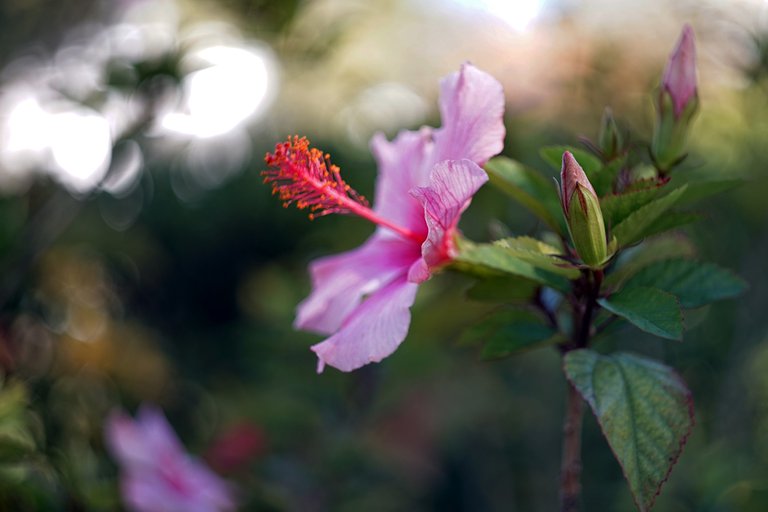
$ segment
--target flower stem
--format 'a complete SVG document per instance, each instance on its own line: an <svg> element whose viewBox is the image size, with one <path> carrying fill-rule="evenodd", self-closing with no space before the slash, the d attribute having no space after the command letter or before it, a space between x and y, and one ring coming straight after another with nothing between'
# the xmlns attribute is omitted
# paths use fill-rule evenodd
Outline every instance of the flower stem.
<svg viewBox="0 0 768 512"><path fill-rule="evenodd" d="M581 430L584 406L583 399L576 388L569 381L563 430L563 448L561 466L560 497L560 512L578 512L580 508L581 485L580 480L582 466L581 461ZM574 302L574 327L571 340L568 345L561 347L563 356L570 350L579 349L587 347L591 335L594 312L599 307L597 303L604 275L602 270L588 270L583 275L582 286L577 287L577 296Z"/></svg>
<svg viewBox="0 0 768 512"><path fill-rule="evenodd" d="M578 512L580 505L581 484L580 479L582 466L581 461L581 429L583 413L583 400L572 384L568 383L568 390L565 419L563 429L563 450L561 466L560 505L561 512Z"/></svg>

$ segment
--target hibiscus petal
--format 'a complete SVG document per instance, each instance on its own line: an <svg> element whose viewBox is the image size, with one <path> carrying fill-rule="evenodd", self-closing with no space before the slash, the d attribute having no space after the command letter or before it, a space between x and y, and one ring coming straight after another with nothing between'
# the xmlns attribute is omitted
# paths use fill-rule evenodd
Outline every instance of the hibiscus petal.
<svg viewBox="0 0 768 512"><path fill-rule="evenodd" d="M294 326L300 329L309 330L323 334L331 334L340 328L345 320L354 309L359 306L363 296L374 293L406 269L420 257L420 246L412 241L386 237L376 234L360 247L348 252L315 260L310 265L310 272L312 280L312 293L298 307Z"/></svg>
<svg viewBox="0 0 768 512"><path fill-rule="evenodd" d="M377 161L379 171L377 181L374 208L379 215L420 234L426 232L421 207L406 193L413 188L428 185L430 172L434 164L443 160L467 158L481 165L502 150L505 133L503 122L504 94L500 83L489 75L468 64L464 64L459 71L448 76L441 81L440 107L443 127L436 130L426 127L418 131L401 131L391 143L380 132L371 139L371 149Z"/></svg>
<svg viewBox="0 0 768 512"><path fill-rule="evenodd" d="M414 301L418 285L407 282L406 271L401 276L367 298L350 316L338 332L321 343L314 345L311 349L319 356L318 372L322 372L325 363L343 371L351 371L371 362L378 362L393 353L406 336L410 322L410 308Z"/></svg>
<svg viewBox="0 0 768 512"><path fill-rule="evenodd" d="M121 492L123 499L129 510L145 512L180 512L184 510L184 504L156 473L142 470L125 473L121 480Z"/></svg>
<svg viewBox="0 0 768 512"><path fill-rule="evenodd" d="M378 173L374 203L374 209L380 216L420 234L426 232L420 205L406 193L413 187L427 185L433 160L431 158L433 144L432 139L432 129L425 127L418 131L401 131L391 143L379 132L371 139L371 148L378 165Z"/></svg>
<svg viewBox="0 0 768 512"><path fill-rule="evenodd" d="M423 206L429 235L422 245L422 258L427 269L453 258L453 240L461 214L469 205L474 194L488 179L487 174L476 164L469 160L448 160L435 165L430 178L431 184L427 187L417 187L410 192ZM415 266L409 274L409 279L414 282L421 282L430 276L416 271Z"/></svg>
<svg viewBox="0 0 768 512"><path fill-rule="evenodd" d="M505 133L505 128L503 123L504 97L503 89L500 83L490 75L469 64L464 64L459 71L444 78L441 83L440 108L443 127L435 133L435 153L433 162L455 159L468 159L480 165L502 150Z"/></svg>
<svg viewBox="0 0 768 512"><path fill-rule="evenodd" d="M186 470L188 480L195 490L194 501L202 505L200 512L206 512L207 510L226 511L233 510L236 506L236 501L234 497L235 491L228 483L210 470L198 460L189 458ZM190 506L187 510L191 510Z"/></svg>
<svg viewBox="0 0 768 512"><path fill-rule="evenodd" d="M142 405L139 409L136 416L136 420L142 431L143 441L148 449L152 450L156 459L160 454L170 457L182 457L185 453L184 448L162 412L158 408L148 405Z"/></svg>
<svg viewBox="0 0 768 512"><path fill-rule="evenodd" d="M128 467L152 465L155 458L152 447L147 445L141 428L136 422L122 411L117 410L112 412L106 420L105 431L106 443L110 451L120 464Z"/></svg>

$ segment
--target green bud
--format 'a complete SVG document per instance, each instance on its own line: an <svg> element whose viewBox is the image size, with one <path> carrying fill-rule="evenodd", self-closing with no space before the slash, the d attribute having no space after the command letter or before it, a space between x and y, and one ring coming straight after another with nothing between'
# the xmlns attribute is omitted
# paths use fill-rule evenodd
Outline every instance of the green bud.
<svg viewBox="0 0 768 512"><path fill-rule="evenodd" d="M571 153L566 151L563 155L561 174L561 203L573 244L583 263L592 268L601 268L609 258L604 222L598 198L592 186L583 170Z"/></svg>
<svg viewBox="0 0 768 512"><path fill-rule="evenodd" d="M622 150L623 142L621 134L613 116L610 108L606 107L602 117L600 130L598 140L598 144L606 159L610 160L618 154Z"/></svg>
<svg viewBox="0 0 768 512"><path fill-rule="evenodd" d="M693 119L698 110L699 103L697 95L693 96L687 103L679 115L675 115L673 99L669 92L661 90L658 99L656 120L651 148L654 161L658 169L664 172L668 171L685 157L688 133Z"/></svg>

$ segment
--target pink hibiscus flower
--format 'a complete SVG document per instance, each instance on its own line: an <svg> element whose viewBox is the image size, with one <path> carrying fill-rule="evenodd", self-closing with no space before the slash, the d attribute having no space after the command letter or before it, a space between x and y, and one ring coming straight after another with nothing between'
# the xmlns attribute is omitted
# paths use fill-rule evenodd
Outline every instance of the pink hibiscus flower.
<svg viewBox="0 0 768 512"><path fill-rule="evenodd" d="M107 447L121 467L121 492L126 507L130 510L140 512L214 512L234 510L235 504L230 487L203 464L187 454L161 412L155 408L144 406L138 412L136 421L120 411L113 412L106 421L105 430Z"/></svg>
<svg viewBox="0 0 768 512"><path fill-rule="evenodd" d="M455 241L460 214L469 206L472 196L489 178L479 166L502 150L505 131L503 120L504 97L502 87L494 78L466 63L461 70L442 79L440 103L443 127L436 129L425 127L416 132L402 131L391 143L378 133L370 142L379 167L373 209L340 178L338 166L330 165L329 156L309 147L306 139L295 138L277 146L275 152L267 155L266 161L274 169L264 172L266 182L270 182L285 204L294 203L300 208L310 208L313 216L335 213L356 214L377 224L377 230L363 245L352 251L316 260L310 264L313 291L298 307L295 327L331 336L311 348L319 357L318 372L327 364L343 371L351 371L371 362L377 362L393 353L406 336L410 322L410 310L419 284L429 278L434 270L448 262L456 255Z"/></svg>

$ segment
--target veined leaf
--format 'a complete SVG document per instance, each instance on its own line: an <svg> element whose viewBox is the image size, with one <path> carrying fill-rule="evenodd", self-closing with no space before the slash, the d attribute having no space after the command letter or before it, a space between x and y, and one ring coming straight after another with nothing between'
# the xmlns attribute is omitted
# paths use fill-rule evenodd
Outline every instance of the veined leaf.
<svg viewBox="0 0 768 512"><path fill-rule="evenodd" d="M652 286L677 296L683 308L695 308L717 300L735 297L742 293L747 287L746 282L729 270L711 263L705 263L684 259L673 259L657 262L642 269L625 283L624 289Z"/></svg>
<svg viewBox="0 0 768 512"><path fill-rule="evenodd" d="M603 285L609 288L617 288L627 279L643 268L657 261L678 258L692 258L696 253L695 247L687 237L677 234L663 236L659 236L640 245L623 251L617 260L613 271L607 275Z"/></svg>
<svg viewBox="0 0 768 512"><path fill-rule="evenodd" d="M662 186L654 186L649 188L618 194L611 194L601 198L600 203L606 225L609 226L615 226L624 220L636 210L663 195L666 191Z"/></svg>
<svg viewBox="0 0 768 512"><path fill-rule="evenodd" d="M616 237L621 247L630 245L644 238L649 232L649 227L675 204L679 200L686 190L686 186L684 185L663 196L648 203L636 210L611 229L611 234Z"/></svg>
<svg viewBox="0 0 768 512"><path fill-rule="evenodd" d="M553 273L561 275L569 279L576 279L580 276L580 271L568 262L557 256L563 253L558 249L535 238L522 236L524 237L515 237L498 240L494 244L508 249L514 255L538 267Z"/></svg>
<svg viewBox="0 0 768 512"><path fill-rule="evenodd" d="M532 237L524 236L520 236L518 237L507 237L496 242L508 248L547 256L561 254L561 251L556 247L545 242Z"/></svg>
<svg viewBox="0 0 768 512"><path fill-rule="evenodd" d="M672 230L676 229L701 219L702 218L701 214L690 212L669 211L659 217L649 226L645 230L645 237L651 237Z"/></svg>
<svg viewBox="0 0 768 512"><path fill-rule="evenodd" d="M512 250L497 244L473 244L464 242L458 255L454 260L453 265L461 270L477 273L482 273L483 269L524 277L562 291L568 291L570 287L570 282L566 277L536 265L517 255Z"/></svg>
<svg viewBox="0 0 768 512"><path fill-rule="evenodd" d="M564 370L568 379L590 406L610 447L622 468L638 509L642 512L649 511L681 453L694 424L694 417L691 393L682 380L672 369L655 361L626 353L605 356L587 349L571 351L564 357Z"/></svg>
<svg viewBox="0 0 768 512"><path fill-rule="evenodd" d="M658 288L644 287L625 288L620 291L597 301L601 306L613 313L624 318L645 332L668 339L681 340L683 332L683 320L679 302L675 296Z"/></svg>
<svg viewBox="0 0 768 512"><path fill-rule="evenodd" d="M497 157L492 159L484 166L489 176L490 182L532 212L553 229L561 234L566 232L565 222L555 184L543 176L539 172L511 159L504 157Z"/></svg>
<svg viewBox="0 0 768 512"><path fill-rule="evenodd" d="M462 337L464 341L480 341L485 344L481 355L482 359L495 359L505 357L517 352L553 343L558 340L557 333L540 315L524 309L499 310L466 331Z"/></svg>

